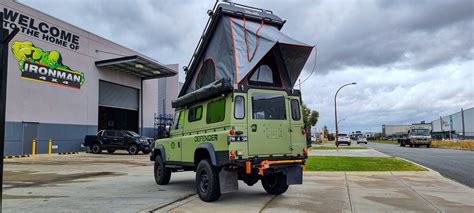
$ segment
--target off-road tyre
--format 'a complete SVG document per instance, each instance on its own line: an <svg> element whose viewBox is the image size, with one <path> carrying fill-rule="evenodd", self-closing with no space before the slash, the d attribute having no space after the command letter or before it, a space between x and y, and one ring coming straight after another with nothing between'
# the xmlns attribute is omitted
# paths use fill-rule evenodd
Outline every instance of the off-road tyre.
<svg viewBox="0 0 474 213"><path fill-rule="evenodd" d="M277 173L273 174L268 174L262 177L261 179L262 185L266 192L269 194L275 195L279 195L286 192L289 186L286 181L286 176L282 173Z"/></svg>
<svg viewBox="0 0 474 213"><path fill-rule="evenodd" d="M128 153L131 155L137 155L139 152L138 146L135 144L131 144L127 149Z"/></svg>
<svg viewBox="0 0 474 213"><path fill-rule="evenodd" d="M166 185L169 183L171 175L171 171L170 169L165 167L165 164L162 159L161 156L157 155L155 159L154 170L154 174L155 182L159 185Z"/></svg>
<svg viewBox="0 0 474 213"><path fill-rule="evenodd" d="M112 154L116 151L113 149L107 149L107 152L110 154Z"/></svg>
<svg viewBox="0 0 474 213"><path fill-rule="evenodd" d="M100 154L102 151L102 149L99 143L94 143L91 147L91 152L95 154Z"/></svg>
<svg viewBox="0 0 474 213"><path fill-rule="evenodd" d="M219 182L219 171L218 167L216 167L210 164L209 160L203 158L198 164L196 171L196 179L195 183L197 192L201 200L207 202L211 202L219 199L221 194Z"/></svg>

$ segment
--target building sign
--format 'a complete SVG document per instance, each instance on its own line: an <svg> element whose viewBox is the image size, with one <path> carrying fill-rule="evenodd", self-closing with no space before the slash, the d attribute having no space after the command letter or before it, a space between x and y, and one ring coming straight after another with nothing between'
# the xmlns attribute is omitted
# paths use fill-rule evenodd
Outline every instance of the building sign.
<svg viewBox="0 0 474 213"><path fill-rule="evenodd" d="M4 8L3 9L3 13L4 27L12 30L17 28L20 30L19 32L60 46L74 50L78 50L80 46L79 45L79 36L75 34L51 25L47 23L24 14Z"/></svg>
<svg viewBox="0 0 474 213"><path fill-rule="evenodd" d="M14 41L12 44L12 51L19 64L19 68L21 72L21 78L43 82L80 89L85 82L84 73L74 70L63 64L61 55L57 50L46 51L33 45L33 43L29 41Z"/></svg>

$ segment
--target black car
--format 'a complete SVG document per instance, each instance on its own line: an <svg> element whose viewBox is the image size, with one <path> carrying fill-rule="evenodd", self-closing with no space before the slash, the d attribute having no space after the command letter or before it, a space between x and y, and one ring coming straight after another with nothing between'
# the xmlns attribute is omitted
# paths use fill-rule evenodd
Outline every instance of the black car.
<svg viewBox="0 0 474 213"><path fill-rule="evenodd" d="M141 151L145 154L149 154L152 149L153 139L143 137L136 133L132 131L124 130L101 130L95 135L87 135L84 140L84 147L88 147L91 152L97 154L102 152L102 150L107 150L108 153L113 153L117 150L126 150L132 155L136 155Z"/></svg>

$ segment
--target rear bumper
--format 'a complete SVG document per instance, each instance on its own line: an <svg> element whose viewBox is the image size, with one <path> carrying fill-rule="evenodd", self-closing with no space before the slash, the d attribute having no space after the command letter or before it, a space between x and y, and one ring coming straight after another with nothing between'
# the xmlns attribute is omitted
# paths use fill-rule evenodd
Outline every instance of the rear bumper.
<svg viewBox="0 0 474 213"><path fill-rule="evenodd" d="M304 166L306 161L306 157L302 156L284 156L282 157L258 157L246 159L242 159L231 161L231 165L232 164L236 165L245 169L245 173L249 174L256 171L259 175L264 175L268 173L283 172L288 171L288 168L296 167L300 167L304 169Z"/></svg>

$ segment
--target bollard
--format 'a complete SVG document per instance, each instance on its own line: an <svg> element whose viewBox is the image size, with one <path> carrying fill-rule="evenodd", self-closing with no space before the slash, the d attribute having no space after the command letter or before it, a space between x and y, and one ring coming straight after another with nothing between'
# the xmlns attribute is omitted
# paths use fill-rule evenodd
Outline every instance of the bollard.
<svg viewBox="0 0 474 213"><path fill-rule="evenodd" d="M48 142L48 155L51 155L52 153L52 143L53 143L52 139L49 139Z"/></svg>
<svg viewBox="0 0 474 213"><path fill-rule="evenodd" d="M34 139L32 141L32 156L35 156L36 152L36 145L37 141L38 140Z"/></svg>

